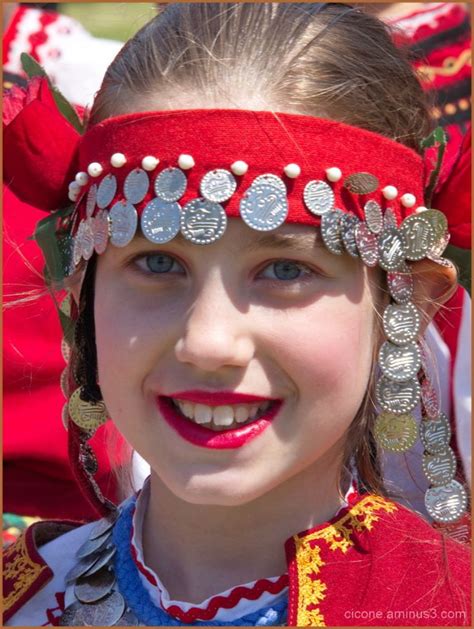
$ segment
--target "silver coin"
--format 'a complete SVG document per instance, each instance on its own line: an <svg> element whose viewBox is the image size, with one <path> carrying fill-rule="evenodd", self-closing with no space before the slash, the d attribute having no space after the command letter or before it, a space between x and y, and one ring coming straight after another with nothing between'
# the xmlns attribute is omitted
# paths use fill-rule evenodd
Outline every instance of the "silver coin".
<svg viewBox="0 0 474 629"><path fill-rule="evenodd" d="M74 268L78 265L82 259L82 240L81 236L80 225L79 228L75 235L73 239L73 253L72 255Z"/></svg>
<svg viewBox="0 0 474 629"><path fill-rule="evenodd" d="M114 626L141 626L137 617L131 608L127 608L121 617Z"/></svg>
<svg viewBox="0 0 474 629"><path fill-rule="evenodd" d="M187 180L181 169L170 167L165 169L156 177L154 187L156 196L168 202L177 201L183 196L186 190Z"/></svg>
<svg viewBox="0 0 474 629"><path fill-rule="evenodd" d="M124 247L128 245L134 237L137 229L138 217L136 209L130 202L122 201L117 201L112 207L109 213L110 227L110 240L113 245L119 247Z"/></svg>
<svg viewBox="0 0 474 629"><path fill-rule="evenodd" d="M411 272L407 273L393 272L387 272L387 281L390 294L397 303L402 304L406 303L412 299L414 288L414 281Z"/></svg>
<svg viewBox="0 0 474 629"><path fill-rule="evenodd" d="M436 242L445 237L445 236L448 231L448 222L446 217L444 213L438 210L433 209L429 209L422 212L421 217L425 220L429 222L433 230L435 239Z"/></svg>
<svg viewBox="0 0 474 629"><path fill-rule="evenodd" d="M404 219L400 227L400 231L404 234L406 242L406 258L413 261L422 260L433 246L435 242L435 237L434 232L429 221L424 218L422 214L414 214Z"/></svg>
<svg viewBox="0 0 474 629"><path fill-rule="evenodd" d="M424 453L422 462L424 474L431 484L435 486L445 485L454 479L456 471L456 458L452 449L447 447L445 451L437 454Z"/></svg>
<svg viewBox="0 0 474 629"><path fill-rule="evenodd" d="M94 252L94 238L92 218L87 218L86 220L82 221L83 225L82 234L81 236L82 240L82 255L85 260L89 260Z"/></svg>
<svg viewBox="0 0 474 629"><path fill-rule="evenodd" d="M418 381L414 379L404 382L395 382L383 375L378 381L376 385L376 398L378 403L383 410L389 411L397 415L407 413L414 409L418 402L420 395L420 387Z"/></svg>
<svg viewBox="0 0 474 629"><path fill-rule="evenodd" d="M415 306L410 302L405 304L389 304L385 309L383 316L383 327L386 337L398 346L415 340L418 335L420 329L421 317Z"/></svg>
<svg viewBox="0 0 474 629"><path fill-rule="evenodd" d="M285 193L273 186L265 184L253 184L244 194L240 203L240 214L245 223L253 229L260 231L269 231L277 228L284 223L288 214L288 201Z"/></svg>
<svg viewBox="0 0 474 629"><path fill-rule="evenodd" d="M389 378L397 382L404 382L414 377L419 371L421 364L421 357L419 348L417 344L413 342L401 347L393 344L389 341L385 341L380 348L378 358L382 372Z"/></svg>
<svg viewBox="0 0 474 629"><path fill-rule="evenodd" d="M320 225L322 239L327 249L334 254L341 255L343 252L343 244L341 230L341 221L343 214L342 210L335 209L323 214L321 218L321 227Z"/></svg>
<svg viewBox="0 0 474 629"><path fill-rule="evenodd" d="M450 241L450 235L447 231L446 233L442 235L439 239L435 239L434 243L427 253L427 257L431 259L437 259L441 257Z"/></svg>
<svg viewBox="0 0 474 629"><path fill-rule="evenodd" d="M358 218L353 215L349 215L344 213L341 219L341 234L343 243L346 251L353 257L359 257L358 250L355 233L358 226L360 222Z"/></svg>
<svg viewBox="0 0 474 629"><path fill-rule="evenodd" d="M435 521L440 523L453 522L461 518L465 512L467 505L467 493L463 486L456 480L452 480L447 484L442 486L429 488L425 494L425 505L428 513Z"/></svg>
<svg viewBox="0 0 474 629"><path fill-rule="evenodd" d="M93 184L89 189L87 194L86 205L86 216L90 218L93 214L95 209L97 196L97 184Z"/></svg>
<svg viewBox="0 0 474 629"><path fill-rule="evenodd" d="M119 620L125 610L125 601L122 595L118 591L114 591L97 602L85 605L82 614L84 622L87 626L112 626Z"/></svg>
<svg viewBox="0 0 474 629"><path fill-rule="evenodd" d="M106 249L109 237L109 224L108 211L100 209L93 219L94 248L97 254L102 254Z"/></svg>
<svg viewBox="0 0 474 629"><path fill-rule="evenodd" d="M109 531L114 525L120 513L117 508L117 511L102 519L97 522L89 535L89 539L94 539L101 536L105 533Z"/></svg>
<svg viewBox="0 0 474 629"><path fill-rule="evenodd" d="M202 179L200 185L200 191L202 196L207 200L219 203L224 202L231 198L237 187L237 183L233 175L230 171L223 169L216 169L205 174Z"/></svg>
<svg viewBox="0 0 474 629"><path fill-rule="evenodd" d="M114 546L110 547L110 549L107 544L107 548L99 554L98 559L90 568L89 570L81 575L85 577L94 574L99 570L108 564L111 558L115 555L116 551L116 547Z"/></svg>
<svg viewBox="0 0 474 629"><path fill-rule="evenodd" d="M453 263L448 259L441 257L436 257L429 252L428 251L427 257L435 263L446 268L450 268L453 269L454 267Z"/></svg>
<svg viewBox="0 0 474 629"><path fill-rule="evenodd" d="M224 208L219 204L199 198L187 203L183 208L180 215L180 226L181 232L186 239L196 244L209 244L219 239L225 231L227 224L227 217Z"/></svg>
<svg viewBox="0 0 474 629"><path fill-rule="evenodd" d="M109 174L103 178L100 184L97 191L97 198L96 202L98 207L102 209L106 208L112 201L115 196L117 189L117 181L115 175Z"/></svg>
<svg viewBox="0 0 474 629"><path fill-rule="evenodd" d="M180 216L181 210L180 205L176 202L168 202L156 197L146 205L141 216L141 230L145 237L150 241L156 243L165 243L170 241L179 233L180 227Z"/></svg>
<svg viewBox="0 0 474 629"><path fill-rule="evenodd" d="M74 589L75 596L83 603L90 603L98 601L109 593L112 589L115 583L115 576L113 571L109 571L106 567L94 574L88 577L78 579L75 584Z"/></svg>
<svg viewBox="0 0 474 629"><path fill-rule="evenodd" d="M431 419L436 419L440 413L440 409L438 396L436 391L433 385L429 379L425 377L421 385L421 397L424 409L427 416Z"/></svg>
<svg viewBox="0 0 474 629"><path fill-rule="evenodd" d="M381 232L384 225L382 210L379 204L374 200L369 200L364 206L365 221L368 227L373 233L377 234Z"/></svg>
<svg viewBox="0 0 474 629"><path fill-rule="evenodd" d="M70 569L65 578L66 582L74 581L88 572L88 570L92 568L99 558L99 556L89 556L84 559L80 560Z"/></svg>
<svg viewBox="0 0 474 629"><path fill-rule="evenodd" d="M378 236L379 263L380 267L386 271L399 271L404 264L407 252L405 237L397 228L387 228Z"/></svg>
<svg viewBox="0 0 474 629"><path fill-rule="evenodd" d="M397 226L397 219L395 214L392 208L388 207L385 210L383 218L383 228L390 228L392 227L396 228Z"/></svg>
<svg viewBox="0 0 474 629"><path fill-rule="evenodd" d="M80 560L99 551L104 547L111 541L111 533L106 533L101 536L91 539L87 539L81 546L76 553L76 555Z"/></svg>
<svg viewBox="0 0 474 629"><path fill-rule="evenodd" d="M378 242L377 235L371 232L365 223L361 222L356 228L355 235L358 250L361 258L365 265L371 267L375 267L378 263L379 259Z"/></svg>
<svg viewBox="0 0 474 629"><path fill-rule="evenodd" d="M310 212L318 216L320 216L334 209L334 193L332 189L325 181L319 180L312 180L306 184L303 195L305 203Z"/></svg>
<svg viewBox="0 0 474 629"><path fill-rule="evenodd" d="M84 620L82 616L83 605L80 602L76 601L68 606L64 611L59 619L59 626L64 626L68 627L73 626L84 626Z"/></svg>
<svg viewBox="0 0 474 629"><path fill-rule="evenodd" d="M146 171L140 168L136 168L129 173L126 178L124 184L124 195L130 204L136 204L141 202L147 194L150 183L148 175Z"/></svg>
<svg viewBox="0 0 474 629"><path fill-rule="evenodd" d="M287 189L283 180L278 176L274 174L269 173L265 173L256 177L253 181L251 185L264 184L275 187L286 195Z"/></svg>
<svg viewBox="0 0 474 629"><path fill-rule="evenodd" d="M443 452L449 445L451 438L451 429L449 421L447 417L444 413L440 413L435 419L423 420L420 424L420 434L421 440L426 451L431 454L437 454Z"/></svg>

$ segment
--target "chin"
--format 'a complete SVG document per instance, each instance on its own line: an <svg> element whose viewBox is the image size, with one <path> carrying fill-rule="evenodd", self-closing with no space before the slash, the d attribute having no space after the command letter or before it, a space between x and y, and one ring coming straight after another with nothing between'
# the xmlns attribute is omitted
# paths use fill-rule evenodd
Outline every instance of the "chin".
<svg viewBox="0 0 474 629"><path fill-rule="evenodd" d="M219 473L206 475L198 474L190 476L186 479L177 479L161 478L171 492L180 499L191 504L230 507L242 506L258 498L271 489L261 485L257 485L249 479L249 483L245 482L244 474L238 472L233 474Z"/></svg>

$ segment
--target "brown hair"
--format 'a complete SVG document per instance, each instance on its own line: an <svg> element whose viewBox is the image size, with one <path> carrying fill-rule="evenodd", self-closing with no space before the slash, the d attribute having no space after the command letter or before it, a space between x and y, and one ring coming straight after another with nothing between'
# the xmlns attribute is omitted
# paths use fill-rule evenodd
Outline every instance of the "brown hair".
<svg viewBox="0 0 474 629"><path fill-rule="evenodd" d="M385 25L377 19L359 9L343 4L321 3L245 3L189 3L169 4L127 43L108 69L90 114L89 127L109 117L124 113L162 109L219 107L283 111L330 118L379 133L419 151L420 140L428 134L430 126L427 103L419 83L403 53L396 48ZM348 432L341 473L353 457L364 489L377 493L384 493L379 453L373 435L374 413L372 375L364 401ZM376 365L374 346L373 374Z"/></svg>

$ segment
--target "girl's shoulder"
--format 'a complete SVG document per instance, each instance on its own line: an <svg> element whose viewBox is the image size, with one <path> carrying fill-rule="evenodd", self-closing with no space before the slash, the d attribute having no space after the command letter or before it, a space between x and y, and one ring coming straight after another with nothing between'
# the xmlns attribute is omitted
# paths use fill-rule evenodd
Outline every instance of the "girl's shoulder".
<svg viewBox="0 0 474 629"><path fill-rule="evenodd" d="M3 594L4 598L3 619L5 625L38 626L45 624L58 624L55 620L64 609L64 596L66 588L66 575L77 562L76 554L81 545L89 538L95 522L85 524L69 521L41 521L33 524L11 545L4 551L3 574Z"/></svg>
<svg viewBox="0 0 474 629"><path fill-rule="evenodd" d="M421 626L470 625L470 585L471 569L470 552L468 547L447 537L435 529L420 516L395 501L379 496L367 494L357 496L338 516L326 524L295 535L287 544L290 578L297 587L290 588L289 615L297 626L317 625L322 618L327 625Z"/></svg>

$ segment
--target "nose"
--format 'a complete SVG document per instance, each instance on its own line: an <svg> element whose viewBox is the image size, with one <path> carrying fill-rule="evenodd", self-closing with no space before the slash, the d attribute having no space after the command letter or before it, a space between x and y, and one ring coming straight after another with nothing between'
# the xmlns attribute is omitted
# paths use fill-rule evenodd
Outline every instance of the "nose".
<svg viewBox="0 0 474 629"><path fill-rule="evenodd" d="M231 299L220 278L215 277L204 285L195 299L183 324L183 331L175 346L175 351L178 361L191 364L199 369L210 372L216 371L224 367L245 367L254 355L254 344L249 326L249 317L247 313L239 310Z"/></svg>

